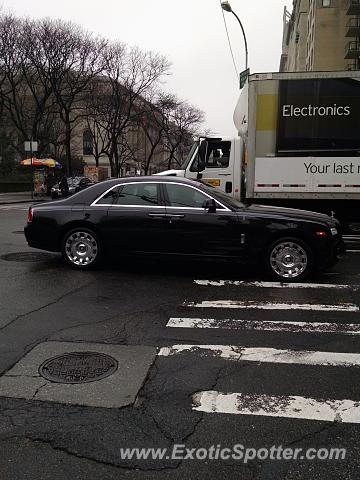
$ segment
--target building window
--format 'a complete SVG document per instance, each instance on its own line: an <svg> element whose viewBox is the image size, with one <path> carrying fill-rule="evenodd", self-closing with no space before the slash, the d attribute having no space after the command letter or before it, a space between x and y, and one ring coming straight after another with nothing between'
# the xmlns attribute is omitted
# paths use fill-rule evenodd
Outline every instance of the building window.
<svg viewBox="0 0 360 480"><path fill-rule="evenodd" d="M92 155L93 153L93 140L91 132L89 130L85 130L83 133L83 155Z"/></svg>
<svg viewBox="0 0 360 480"><path fill-rule="evenodd" d="M331 4L331 0L322 0L322 6L324 7L328 7L332 6L329 4Z"/></svg>

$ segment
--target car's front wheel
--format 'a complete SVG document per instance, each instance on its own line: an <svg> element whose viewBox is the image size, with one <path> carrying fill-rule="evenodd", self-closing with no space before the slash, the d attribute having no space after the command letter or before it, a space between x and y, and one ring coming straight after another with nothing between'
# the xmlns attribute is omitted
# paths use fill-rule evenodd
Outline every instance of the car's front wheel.
<svg viewBox="0 0 360 480"><path fill-rule="evenodd" d="M297 238L286 238L280 239L273 243L268 250L266 259L268 268L272 276L279 281L288 282L302 281L309 276L313 269L313 256L310 247L303 241Z"/></svg>
<svg viewBox="0 0 360 480"><path fill-rule="evenodd" d="M80 228L75 228L65 234L62 244L62 254L65 261L72 267L76 269L86 270L95 267L100 262L101 256L101 247L100 242L95 232L89 229L78 227Z"/></svg>

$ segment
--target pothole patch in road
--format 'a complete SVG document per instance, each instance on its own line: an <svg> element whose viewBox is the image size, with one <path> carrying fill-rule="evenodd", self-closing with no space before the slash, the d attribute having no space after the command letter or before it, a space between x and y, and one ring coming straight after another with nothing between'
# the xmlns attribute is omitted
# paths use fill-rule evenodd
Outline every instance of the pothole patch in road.
<svg viewBox="0 0 360 480"><path fill-rule="evenodd" d="M16 253L11 253L3 255L0 256L1 259L6 261L19 262L35 262L53 260L55 257L55 255L49 253L41 252L14 252Z"/></svg>
<svg viewBox="0 0 360 480"><path fill-rule="evenodd" d="M56 383L74 384L94 382L112 375L118 368L118 363L116 359L108 355L96 352L74 352L53 357L47 360L39 367L39 374L46 379Z"/></svg>

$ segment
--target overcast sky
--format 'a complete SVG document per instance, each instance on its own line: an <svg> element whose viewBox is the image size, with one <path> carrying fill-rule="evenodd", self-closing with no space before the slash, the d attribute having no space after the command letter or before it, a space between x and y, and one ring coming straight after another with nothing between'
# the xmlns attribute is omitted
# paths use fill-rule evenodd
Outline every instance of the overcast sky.
<svg viewBox="0 0 360 480"><path fill-rule="evenodd" d="M33 0L0 0L4 11L10 11L19 16L60 18L73 21L88 30L114 40L119 40L146 50L153 50L165 55L172 63L171 76L166 78L165 88L202 109L206 115L206 126L216 134L231 135L235 134L232 116L239 93L237 80L228 44L219 0ZM290 8L293 0L230 0L231 6L241 19L247 35L249 50L249 65L252 72L278 71L281 51L283 10L285 5ZM243 70L245 64L244 45L240 28L234 16L225 12L228 27L238 71Z"/></svg>

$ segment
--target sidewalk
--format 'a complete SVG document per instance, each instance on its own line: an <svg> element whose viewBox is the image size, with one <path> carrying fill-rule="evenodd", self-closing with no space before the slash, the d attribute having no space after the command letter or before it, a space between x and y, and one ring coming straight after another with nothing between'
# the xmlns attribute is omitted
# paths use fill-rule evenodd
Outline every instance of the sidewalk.
<svg viewBox="0 0 360 480"><path fill-rule="evenodd" d="M0 193L0 205L7 204L12 204L29 202L50 201L50 197L44 196L37 196L33 198L31 198L31 192L9 192L7 193Z"/></svg>

